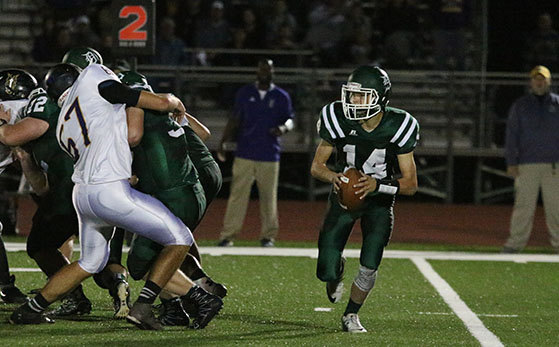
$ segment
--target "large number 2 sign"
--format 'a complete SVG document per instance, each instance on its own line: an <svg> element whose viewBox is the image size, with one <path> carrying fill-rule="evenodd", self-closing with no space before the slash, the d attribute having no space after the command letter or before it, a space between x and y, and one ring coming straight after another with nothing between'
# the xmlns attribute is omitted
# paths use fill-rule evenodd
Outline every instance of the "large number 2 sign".
<svg viewBox="0 0 559 347"><path fill-rule="evenodd" d="M139 30L146 24L147 20L147 13L146 9L142 6L133 5L129 5L122 8L119 13L119 18L126 18L130 16L135 16L137 18L123 28L119 30L119 40L147 40L147 30Z"/></svg>

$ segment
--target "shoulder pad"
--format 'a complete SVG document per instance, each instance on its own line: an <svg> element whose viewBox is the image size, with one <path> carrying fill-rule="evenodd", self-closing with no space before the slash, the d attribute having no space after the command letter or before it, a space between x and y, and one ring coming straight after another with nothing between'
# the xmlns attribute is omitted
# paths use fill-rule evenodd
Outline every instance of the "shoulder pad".
<svg viewBox="0 0 559 347"><path fill-rule="evenodd" d="M46 90L40 87L36 88L37 89L32 90L28 97L29 101L38 95L42 94L46 94Z"/></svg>

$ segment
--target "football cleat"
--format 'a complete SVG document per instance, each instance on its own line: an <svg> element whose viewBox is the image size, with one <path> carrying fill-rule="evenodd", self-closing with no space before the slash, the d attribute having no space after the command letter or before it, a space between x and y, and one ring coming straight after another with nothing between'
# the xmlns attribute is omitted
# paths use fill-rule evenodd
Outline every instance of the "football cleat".
<svg viewBox="0 0 559 347"><path fill-rule="evenodd" d="M27 303L25 303L16 309L12 314L9 319L9 323L18 325L23 324L33 324L52 323L56 322L53 319L47 316L42 312L36 312L31 309Z"/></svg>
<svg viewBox="0 0 559 347"><path fill-rule="evenodd" d="M162 330L163 326L155 317L152 310L152 305L148 303L142 303L136 302L131 308L129 313L126 318L128 322L135 325L139 328L143 330Z"/></svg>
<svg viewBox="0 0 559 347"><path fill-rule="evenodd" d="M342 316L341 321L343 331L353 333L364 333L368 331L361 325L358 315L354 313L349 313L348 315Z"/></svg>
<svg viewBox="0 0 559 347"><path fill-rule="evenodd" d="M227 288L222 284L215 282L209 277L205 277L194 282L203 288L203 289L212 294L215 295L219 296L220 298L224 298L227 294Z"/></svg>
<svg viewBox="0 0 559 347"><path fill-rule="evenodd" d="M57 308L53 310L48 313L49 316L58 317L62 317L78 315L82 315L89 314L92 309L92 304L88 298L80 294L75 293L71 293L62 300L62 304Z"/></svg>
<svg viewBox="0 0 559 347"><path fill-rule="evenodd" d="M158 318L161 323L165 326L189 326L190 322L190 317L185 311L182 305L181 299L182 298L178 297L170 300L160 300L163 302L159 306L160 314Z"/></svg>
<svg viewBox="0 0 559 347"><path fill-rule="evenodd" d="M217 246L222 247L232 247L234 245L233 241L232 241L228 239L224 239L220 241L219 241L217 245Z"/></svg>
<svg viewBox="0 0 559 347"><path fill-rule="evenodd" d="M27 302L27 296L20 291L15 285L15 276L11 274L9 283L4 285L0 284L0 297L3 302L8 303L23 303Z"/></svg>
<svg viewBox="0 0 559 347"><path fill-rule="evenodd" d="M209 293L199 286L195 286L192 293L190 295L181 297L183 302L191 305L194 304L197 308L197 314L192 323L191 328L196 329L204 329L210 321L216 316L223 306L223 302L220 297Z"/></svg>
<svg viewBox="0 0 559 347"><path fill-rule="evenodd" d="M345 265L346 260L345 257L341 257L339 275L338 280L329 282L326 283L326 290L328 298L331 303L338 303L342 297L344 284L342 283L344 277Z"/></svg>
<svg viewBox="0 0 559 347"><path fill-rule="evenodd" d="M125 281L119 281L116 286L116 291L112 294L113 298L114 314L114 318L119 319L126 318L129 313L131 305L130 302L130 293L129 284Z"/></svg>
<svg viewBox="0 0 559 347"><path fill-rule="evenodd" d="M261 247L274 247L275 245L274 241L271 239L265 238L260 240Z"/></svg>

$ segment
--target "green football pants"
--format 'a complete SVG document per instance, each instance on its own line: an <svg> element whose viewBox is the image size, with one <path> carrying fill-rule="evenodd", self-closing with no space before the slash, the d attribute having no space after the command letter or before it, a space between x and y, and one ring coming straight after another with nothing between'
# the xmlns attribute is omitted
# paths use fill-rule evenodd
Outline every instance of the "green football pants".
<svg viewBox="0 0 559 347"><path fill-rule="evenodd" d="M357 219L361 218L362 242L360 257L360 264L370 269L378 269L382 258L384 249L389 242L393 226L393 210L394 196L379 195L366 199L364 207L359 211L349 212L340 206L336 195L331 193L329 197L327 211L318 241L319 255L317 265L317 277L322 281L328 282L338 280L340 276L340 266L341 256L354 225Z"/></svg>
<svg viewBox="0 0 559 347"><path fill-rule="evenodd" d="M164 191L154 195L158 199L174 214L178 217L192 230L198 223L205 210L206 204L205 194L200 182L193 185L180 187ZM136 280L142 279L149 270L151 266L163 248L163 246L145 237L135 235L130 249L127 264L130 275Z"/></svg>

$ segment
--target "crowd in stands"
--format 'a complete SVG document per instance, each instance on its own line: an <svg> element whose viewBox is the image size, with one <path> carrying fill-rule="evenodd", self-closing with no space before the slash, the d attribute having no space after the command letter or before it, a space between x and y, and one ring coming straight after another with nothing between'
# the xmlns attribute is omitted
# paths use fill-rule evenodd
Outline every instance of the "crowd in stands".
<svg viewBox="0 0 559 347"><path fill-rule="evenodd" d="M311 50L316 53L314 60L305 62L320 67L348 67L368 63L380 63L389 68L435 68L435 65L463 69L469 68L466 56L468 32L472 29L471 0L456 1L442 0L319 0L308 1L288 0L261 1L257 0L235 0L213 1L191 0L157 0L156 5L157 43L155 56L143 59L142 63L170 65L185 64L207 65L252 66L254 58L245 54L216 54L212 52L185 50L191 48L297 50ZM32 59L39 62L58 61L71 46L85 45L95 48L111 60L111 46L114 39L110 34L114 14L110 10L110 0L80 0L71 5L60 0L47 0L41 11L43 18L42 32L35 37L32 54Z"/></svg>
<svg viewBox="0 0 559 347"><path fill-rule="evenodd" d="M256 0L157 0L156 5L156 56L142 58L139 63L170 65L187 64L213 66L253 66L258 56L247 54L222 54L198 48L229 49L310 50L317 54L304 62L305 66L330 67L351 67L363 64L378 64L391 69L479 70L480 34L479 2L475 0L276 0L269 1ZM39 62L58 61L71 46L84 45L96 48L109 62L112 58L111 49L114 39L110 30L115 15L110 11L111 0L83 0L70 2L58 0L45 0L45 5L40 12L43 18L42 31L36 35L32 53L32 59ZM519 40L524 42L523 65L519 69L542 63L554 70L559 64L559 36L553 27L552 15L542 13L530 32ZM296 58L278 62L277 66L290 66L301 64Z"/></svg>

